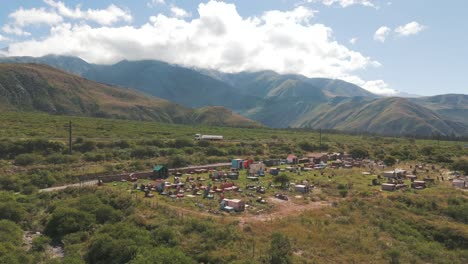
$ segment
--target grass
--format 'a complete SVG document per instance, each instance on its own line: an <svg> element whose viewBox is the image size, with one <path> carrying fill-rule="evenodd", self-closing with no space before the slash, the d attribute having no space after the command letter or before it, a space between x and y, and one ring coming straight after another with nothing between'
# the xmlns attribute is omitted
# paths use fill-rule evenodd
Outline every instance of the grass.
<svg viewBox="0 0 468 264"><path fill-rule="evenodd" d="M45 181L56 185L76 181L78 175L106 171L111 172L149 170L154 164L171 161L174 156L181 156L190 164L201 164L216 160L229 161L232 157L253 158L285 157L292 152L299 156L308 152L299 146L304 141L318 146L319 133L301 130L249 129L181 125L93 118L54 116L32 113L5 113L0 116L0 139L16 142L37 138L67 143L66 125L70 119L74 125L75 158L68 164L50 164L44 161L26 166L14 166L14 158L0 159L0 184L2 189L24 192L16 195L5 191L0 192L0 206L12 205L5 197L16 202L12 208L25 208L18 214L22 230L43 230L57 206L82 207L82 197L98 197L117 209L122 202L131 202L131 206L125 210L121 221L128 225L136 226L145 232L159 232L167 229L175 242L172 247L200 263L266 263L270 252L271 233L278 232L285 234L292 244L292 263L468 263L468 228L464 213L468 199L466 192L452 188L447 180L423 190L402 190L395 192L381 192L379 186L368 186L382 170L377 169L373 175L362 175L369 168L337 169L325 169L322 174L318 171L296 173L285 171L291 182L307 180L317 187L310 193L303 195L290 190L266 189L265 195L244 189L246 184L258 184L247 179L244 170L235 182L245 192L224 194L228 198L241 198L248 201L258 196L271 197L278 191L288 194L292 206L304 207L314 202L325 201L333 205L310 210L298 211L279 217L256 217L259 210L263 216L277 213L281 207L271 202L264 205L252 201L252 208L243 213L214 215L207 212L209 208L218 209L217 197L213 200L206 200L199 197L175 199L157 195L153 198L144 198L144 192L134 190L131 182L107 183L104 187L77 189L45 194L30 193L23 187L28 184L40 187ZM437 141L390 137L356 136L329 133L323 135L323 143L330 152L342 152L362 147L374 159L384 156L395 156L401 160L395 167L412 170L417 163L435 164L436 170L418 170L418 177L428 176L434 178L448 170L451 162L437 161L441 155L449 160L467 155L466 142ZM81 261L97 232L112 223L93 224L93 229L78 232L73 236L67 238L66 253L79 252L68 256ZM200 143L193 140L194 133L222 134L227 140L220 142ZM131 154L142 148L155 148L156 156L135 157ZM91 150L77 151L83 144L76 141L80 137L96 144ZM44 252L35 252L31 261L48 263ZM274 177L267 173L258 183L266 187ZM50 155L66 152L65 148L58 153L32 151L46 160ZM86 157L90 155L105 155L103 160L90 161ZM215 149L220 155L206 156ZM208 180L208 174L197 175Z"/></svg>

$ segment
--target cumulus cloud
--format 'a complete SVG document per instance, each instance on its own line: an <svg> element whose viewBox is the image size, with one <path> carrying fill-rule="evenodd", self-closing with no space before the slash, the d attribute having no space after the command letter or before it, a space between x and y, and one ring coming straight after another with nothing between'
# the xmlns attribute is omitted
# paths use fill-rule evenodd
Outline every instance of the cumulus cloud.
<svg viewBox="0 0 468 264"><path fill-rule="evenodd" d="M349 40L350 45L351 44L356 44L358 40L358 38L356 37L352 38Z"/></svg>
<svg viewBox="0 0 468 264"><path fill-rule="evenodd" d="M172 6L170 10L173 16L180 18L191 17L191 14L185 10L176 6Z"/></svg>
<svg viewBox="0 0 468 264"><path fill-rule="evenodd" d="M73 9L66 6L63 2L59 1L49 0L44 0L45 3L56 10L61 15L68 18L75 19L92 21L97 23L101 25L108 26L120 21L127 22L132 22L132 16L128 10L124 10L112 4L105 9L92 9L82 10L79 5Z"/></svg>
<svg viewBox="0 0 468 264"><path fill-rule="evenodd" d="M7 24L2 27L2 31L7 34L10 34L20 36L29 36L32 34L28 32L27 32L20 28L16 26L12 26L12 25Z"/></svg>
<svg viewBox="0 0 468 264"><path fill-rule="evenodd" d="M37 8L28 9L24 9L21 7L19 9L8 15L13 20L12 24L20 28L30 25L45 24L49 25L53 25L59 23L63 20L61 16L53 12L48 11L43 8L35 9Z"/></svg>
<svg viewBox="0 0 468 264"><path fill-rule="evenodd" d="M415 21L414 21L405 25L397 27L395 30L396 33L401 36L406 36L413 35L417 34L426 28L426 27L422 25Z"/></svg>
<svg viewBox="0 0 468 264"><path fill-rule="evenodd" d="M373 93L381 95L394 95L398 93L399 92L395 90L389 87L389 86L385 81L381 80L374 80L370 81L367 81L363 83L361 83L361 86L365 89Z"/></svg>
<svg viewBox="0 0 468 264"><path fill-rule="evenodd" d="M0 42L5 41L9 41L10 39L0 34Z"/></svg>
<svg viewBox="0 0 468 264"><path fill-rule="evenodd" d="M386 26L382 26L375 32L374 36L374 40L375 40L379 41L383 43L384 42L391 31L392 30L388 27Z"/></svg>
<svg viewBox="0 0 468 264"><path fill-rule="evenodd" d="M148 2L147 3L146 5L150 8L156 7L156 6L160 5L164 5L166 4L165 0L152 0Z"/></svg>
<svg viewBox="0 0 468 264"><path fill-rule="evenodd" d="M268 11L258 16L248 17L239 16L235 5L216 1L209 1L198 6L198 16L188 20L177 17L160 14L150 17L148 22L141 26L101 26L95 27L82 23L64 23L52 26L48 36L39 40L29 40L9 44L9 56L41 56L53 53L57 54L78 56L92 63L107 64L114 63L124 59L132 60L151 59L161 60L186 66L192 66L229 72L254 71L269 69L281 73L291 73L300 74L310 77L326 77L350 80L359 85L367 83L355 76L353 72L370 67L379 67L379 63L356 51L351 50L334 39L332 29L322 24L313 23L314 10L301 6L289 11ZM378 86L367 84L371 88Z"/></svg>
<svg viewBox="0 0 468 264"><path fill-rule="evenodd" d="M355 5L360 5L369 7L378 8L377 7L373 0L307 0L308 3L315 3L319 2L327 6L338 5L344 8Z"/></svg>

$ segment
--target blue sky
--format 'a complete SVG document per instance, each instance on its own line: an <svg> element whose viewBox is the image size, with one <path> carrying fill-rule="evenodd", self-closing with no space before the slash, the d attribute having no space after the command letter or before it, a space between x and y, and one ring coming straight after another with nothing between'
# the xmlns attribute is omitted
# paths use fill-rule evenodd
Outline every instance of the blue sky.
<svg viewBox="0 0 468 264"><path fill-rule="evenodd" d="M138 1L118 0L85 1L31 0L3 1L0 11L0 48L5 48L2 55L13 56L40 56L52 53L78 56L92 63L114 63L120 60L156 59L189 66L208 68L229 72L252 71L267 69L283 73L297 73L312 77L340 78L357 84L371 91L382 94L394 94L398 91L411 94L430 95L449 93L468 93L468 49L464 46L468 41L468 19L464 13L468 8L468 1L460 0L439 1L407 0L246 0L232 1L144 0Z"/></svg>

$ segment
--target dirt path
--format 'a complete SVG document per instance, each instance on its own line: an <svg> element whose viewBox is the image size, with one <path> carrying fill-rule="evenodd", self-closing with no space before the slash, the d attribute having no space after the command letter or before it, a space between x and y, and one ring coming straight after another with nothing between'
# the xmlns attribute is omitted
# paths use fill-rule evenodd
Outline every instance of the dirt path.
<svg viewBox="0 0 468 264"><path fill-rule="evenodd" d="M96 180L91 180L93 181L89 181L81 183L70 184L62 186L52 187L38 190L40 191L38 192L49 192L61 190L65 189L69 187L75 187L90 186L97 185L98 181Z"/></svg>
<svg viewBox="0 0 468 264"><path fill-rule="evenodd" d="M315 210L331 206L332 202L329 201L311 202L305 204L301 204L295 203L291 200L286 201L282 200L272 197L267 199L268 203L275 205L274 212L269 213L254 215L249 214L244 216L239 217L240 225L243 225L247 223L252 222L270 221L293 215L297 215L301 213L306 211Z"/></svg>
<svg viewBox="0 0 468 264"><path fill-rule="evenodd" d="M271 221L285 217L300 214L307 211L316 210L327 207L331 206L333 202L329 201L311 202L305 204L301 204L295 203L291 200L285 201L272 197L267 199L267 202L274 205L274 211L270 213L265 213L256 215L245 212L238 216L234 216L230 217L228 213L218 211L216 207L214 211L219 212L218 214L211 213L206 210L202 211L193 210L185 208L179 207L177 205L167 204L163 205L180 213L194 216L203 217L207 217L220 218L224 216L228 217L232 220L238 220L240 226L250 223L255 222L262 222Z"/></svg>

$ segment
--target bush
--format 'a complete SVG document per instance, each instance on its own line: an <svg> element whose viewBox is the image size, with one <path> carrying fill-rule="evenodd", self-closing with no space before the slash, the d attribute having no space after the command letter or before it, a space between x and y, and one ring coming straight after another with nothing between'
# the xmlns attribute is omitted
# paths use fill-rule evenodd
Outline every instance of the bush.
<svg viewBox="0 0 468 264"><path fill-rule="evenodd" d="M51 237L58 239L62 238L65 235L76 232L81 231L89 230L95 222L94 218L90 213L80 211L76 209L70 208L57 208L52 214L45 228L45 233Z"/></svg>
<svg viewBox="0 0 468 264"><path fill-rule="evenodd" d="M179 250L171 248L162 247L158 247L153 249L141 252L142 253L137 254L136 258L129 263L132 264L144 264L148 263L163 264L170 264L174 263L181 264L193 264L198 263L192 259Z"/></svg>
<svg viewBox="0 0 468 264"><path fill-rule="evenodd" d="M362 148L354 148L350 150L350 153L354 159L355 158L362 159L368 157L369 155L369 154L367 150Z"/></svg>
<svg viewBox="0 0 468 264"><path fill-rule="evenodd" d="M49 237L45 236L41 235L43 236L39 236L33 239L32 244L32 249L35 251L41 251L45 250L48 245L50 244L51 240Z"/></svg>
<svg viewBox="0 0 468 264"><path fill-rule="evenodd" d="M50 164L67 164L75 162L78 160L77 157L68 155L64 155L60 153L54 153L56 154L49 155L46 159L45 161Z"/></svg>
<svg viewBox="0 0 468 264"><path fill-rule="evenodd" d="M388 156L384 158L383 161L386 166L391 166L395 165L396 161L396 159L392 156Z"/></svg>
<svg viewBox="0 0 468 264"><path fill-rule="evenodd" d="M271 241L269 253L270 263L273 264L285 264L292 263L292 247L290 241L287 236L284 235L280 233L273 233L271 237Z"/></svg>
<svg viewBox="0 0 468 264"><path fill-rule="evenodd" d="M77 150L83 153L88 152L89 152L93 151L96 147L96 142L92 141L84 141L83 143L79 144L77 144L73 145L73 149Z"/></svg>
<svg viewBox="0 0 468 264"><path fill-rule="evenodd" d="M26 210L18 203L14 201L8 201L4 202L0 202L0 219L3 219L10 220L14 222L18 222L23 221L26 215Z"/></svg>
<svg viewBox="0 0 468 264"><path fill-rule="evenodd" d="M42 159L43 158L38 155L34 154L21 154L17 156L16 157L14 163L19 166L25 166L32 165L41 161Z"/></svg>
<svg viewBox="0 0 468 264"><path fill-rule="evenodd" d="M301 142L300 141L299 146L300 148L305 151L312 152L316 150L317 148L318 150L318 146L315 145L305 141Z"/></svg>
<svg viewBox="0 0 468 264"><path fill-rule="evenodd" d="M0 242L5 243L10 243L18 246L22 244L23 231L22 230L18 225L13 222L9 220L0 220Z"/></svg>
<svg viewBox="0 0 468 264"><path fill-rule="evenodd" d="M136 149L132 150L131 155L132 158L141 158L139 159L146 158L151 158L156 157L158 156L158 152L156 148L154 147L137 147Z"/></svg>
<svg viewBox="0 0 468 264"><path fill-rule="evenodd" d="M224 151L218 148L214 147L210 147L206 149L206 154L209 156L224 156L227 154Z"/></svg>
<svg viewBox="0 0 468 264"><path fill-rule="evenodd" d="M171 168L175 168L184 167L188 165L189 163L189 161L184 157L180 155L174 155L176 156L172 156L169 158L168 165Z"/></svg>

